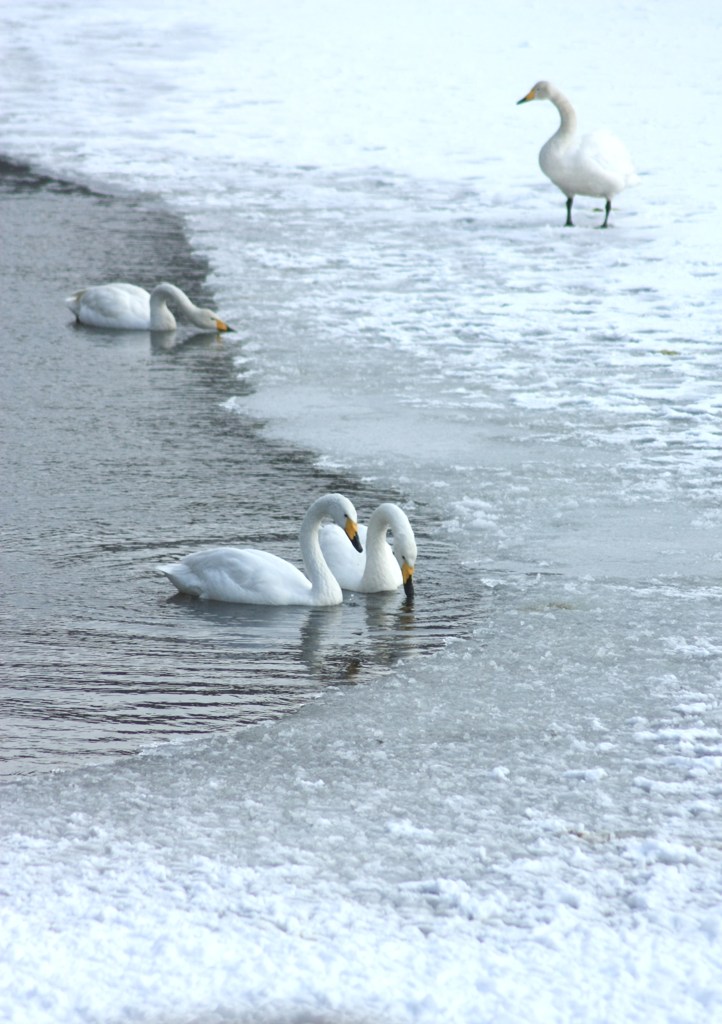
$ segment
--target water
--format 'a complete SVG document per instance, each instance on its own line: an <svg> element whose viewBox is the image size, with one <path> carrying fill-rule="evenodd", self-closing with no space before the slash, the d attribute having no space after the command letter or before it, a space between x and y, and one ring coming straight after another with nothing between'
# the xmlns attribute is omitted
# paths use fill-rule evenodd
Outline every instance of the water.
<svg viewBox="0 0 722 1024"><path fill-rule="evenodd" d="M327 685L359 681L469 628L472 603L483 602L483 587L459 610L434 600L434 587L417 611L396 594L353 599L344 610L264 609L205 604L174 596L153 569L158 562L205 545L233 543L267 546L298 562L297 531L304 509L319 492L350 489L369 505L379 493L346 476L316 469L311 453L265 439L258 423L222 408L231 387L236 395L252 390L234 366L241 343L204 335L105 332L77 327L56 300L79 283L128 277L138 281L181 280L205 305L204 262L187 250L180 223L160 208L120 200L39 178L10 165L3 179L5 209L10 214L18 251L33 251L31 234L40 218L57 251L45 244L41 292L34 268L18 263L10 249L4 271L14 302L7 327L18 340L8 353L2 391L6 458L3 645L7 657L3 694L2 774L60 768L138 749L168 737L227 729L299 708ZM115 250L108 259L98 242L112 230ZM442 556L441 545L427 545L427 567Z"/></svg>
<svg viewBox="0 0 722 1024"><path fill-rule="evenodd" d="M99 3L91 14L71 1L12 14L4 83L15 103L1 132L4 149L85 188L12 172L4 204L16 244L3 269L20 301L10 308L2 390L6 459L3 641L14 662L5 684L2 889L10 1020L59 1020L397 1021L707 1021L719 1014L721 679L719 303L714 62L722 29L715 4L686 12L695 54L680 47L677 7L619 4L602 12L512 4L494 14L469 3L352 10L343 4L178 6L150 33L142 5ZM295 558L297 525L311 498L328 489L347 492L365 519L380 499L407 507L419 540L417 599L352 597L342 608L318 611L229 608L174 598L154 563L210 543L258 543ZM643 172L640 188L619 198L606 233L592 201L578 201L575 231L563 231L564 203L535 167L536 152L556 122L549 106L513 107L549 64L589 121L618 126ZM159 339L76 329L60 300L88 279L176 280L240 328L236 337Z"/></svg>

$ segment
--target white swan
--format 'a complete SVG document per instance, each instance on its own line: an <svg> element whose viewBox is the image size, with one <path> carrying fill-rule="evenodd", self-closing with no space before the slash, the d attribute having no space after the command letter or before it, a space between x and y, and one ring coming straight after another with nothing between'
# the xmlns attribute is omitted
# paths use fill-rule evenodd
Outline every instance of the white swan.
<svg viewBox="0 0 722 1024"><path fill-rule="evenodd" d="M269 552L249 548L219 547L190 554L176 563L157 567L179 591L209 600L266 605L326 606L340 604L343 598L340 586L332 574L322 554L318 536L323 520L329 518L342 529L349 541L360 549L355 509L349 500L341 494L328 494L317 499L306 513L300 531L300 545L308 578L291 563Z"/></svg>
<svg viewBox="0 0 722 1024"><path fill-rule="evenodd" d="M606 198L605 216L601 227L607 228L613 197L625 188L638 183L638 177L624 144L614 135L603 129L581 137L576 134L577 117L572 104L560 90L547 81L539 81L516 105L537 99L551 101L559 112L561 121L559 128L540 150L539 163L543 172L566 196L567 217L565 227L573 226L571 214L574 197L580 195Z"/></svg>
<svg viewBox="0 0 722 1024"><path fill-rule="evenodd" d="M333 574L344 589L369 593L395 590L403 584L407 597L413 596L413 576L417 554L417 548L412 527L404 511L395 503L383 503L376 508L369 520L368 527L358 526L364 549L362 553L354 552L344 540L343 533L335 524L324 525L320 535L321 549ZM389 529L393 530L393 545L387 542L386 536Z"/></svg>
<svg viewBox="0 0 722 1024"><path fill-rule="evenodd" d="M78 322L89 326L114 329L165 331L176 330L176 319L166 303L170 300L175 303L191 323L203 330L223 332L232 330L214 311L194 305L181 289L167 282L161 283L150 293L141 287L127 283L115 282L82 289L67 298L65 303L75 315Z"/></svg>

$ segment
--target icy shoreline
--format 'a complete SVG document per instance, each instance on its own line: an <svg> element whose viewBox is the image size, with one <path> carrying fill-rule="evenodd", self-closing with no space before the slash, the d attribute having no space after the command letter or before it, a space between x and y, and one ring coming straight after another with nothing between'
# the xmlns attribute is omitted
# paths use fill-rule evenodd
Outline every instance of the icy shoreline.
<svg viewBox="0 0 722 1024"><path fill-rule="evenodd" d="M212 1021L494 1021L543 1020L703 1021L718 1004L719 923L716 905L705 897L711 850L646 838L603 836L529 809L519 819L530 845L510 860L493 846L498 792L515 788L518 768L480 761L473 784L462 748L478 749L481 718L472 706L442 712L433 672L417 679L389 680L381 689L344 691L288 720L232 737L173 747L115 766L4 787L4 916L7 1020ZM568 786L595 786L604 776L591 770ZM72 963L74 980L69 1004L65 978ZM445 739L434 728L443 713Z"/></svg>

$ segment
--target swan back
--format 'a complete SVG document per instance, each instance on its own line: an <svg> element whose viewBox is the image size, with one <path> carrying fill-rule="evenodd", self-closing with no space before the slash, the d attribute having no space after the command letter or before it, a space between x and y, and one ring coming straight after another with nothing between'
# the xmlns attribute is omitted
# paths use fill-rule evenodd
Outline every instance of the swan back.
<svg viewBox="0 0 722 1024"><path fill-rule="evenodd" d="M178 591L203 599L235 603L273 605L313 604L312 585L298 568L275 554L259 549L224 546L199 551L186 556L176 563L158 566L158 570L170 580Z"/></svg>
<svg viewBox="0 0 722 1024"><path fill-rule="evenodd" d="M89 326L116 329L150 329L150 294L144 289L138 286L121 282L112 282L107 284L94 286L79 290L65 300L67 306L75 315L78 322Z"/></svg>

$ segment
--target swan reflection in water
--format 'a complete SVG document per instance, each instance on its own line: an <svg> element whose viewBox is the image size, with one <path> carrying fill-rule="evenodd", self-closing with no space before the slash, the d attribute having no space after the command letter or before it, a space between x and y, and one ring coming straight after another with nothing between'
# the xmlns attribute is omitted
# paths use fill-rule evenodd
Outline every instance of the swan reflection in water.
<svg viewBox="0 0 722 1024"><path fill-rule="evenodd" d="M308 671L328 685L361 681L365 671L376 673L381 669L391 668L402 659L419 653L412 598L393 592L350 597L337 609L332 621L318 612L311 613L301 630L300 656Z"/></svg>
<svg viewBox="0 0 722 1024"><path fill-rule="evenodd" d="M177 593L165 599L165 605L184 612L183 627L185 643L211 648L217 655L234 656L242 684L277 690L278 684L297 694L312 683L313 687L354 683L382 669L391 668L402 659L419 653L419 636L413 602L400 592L366 595L348 595L343 604L325 608L251 605L199 600L187 594Z"/></svg>

